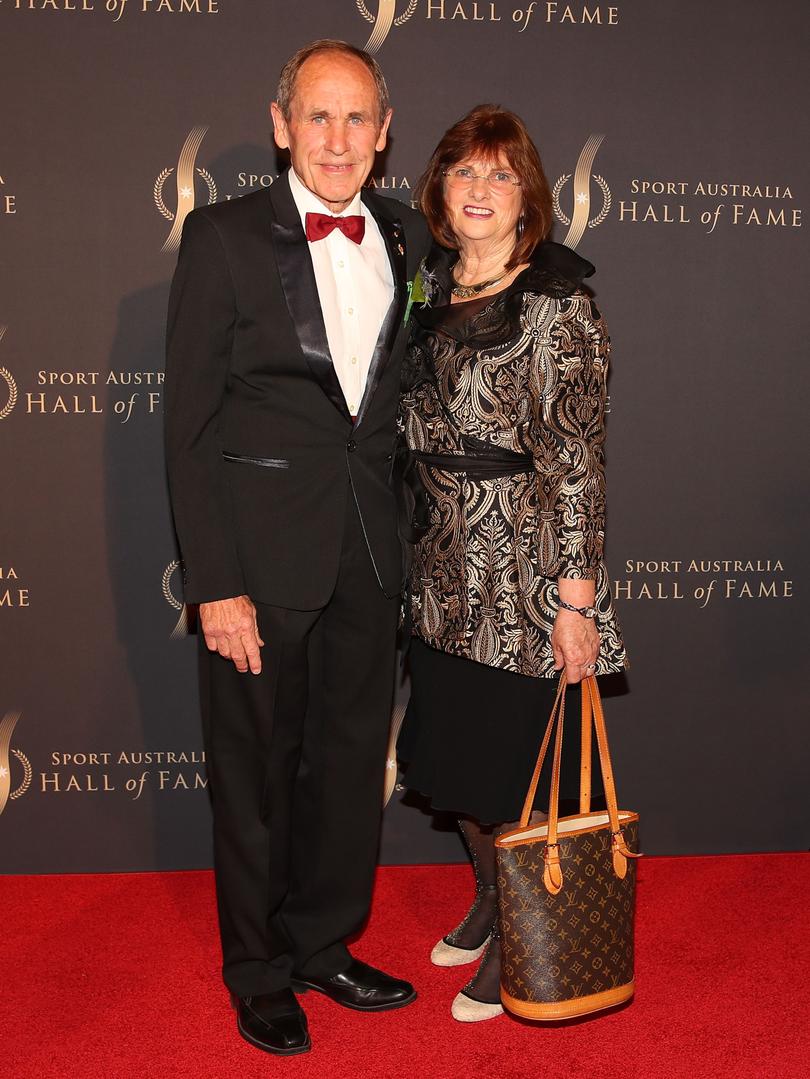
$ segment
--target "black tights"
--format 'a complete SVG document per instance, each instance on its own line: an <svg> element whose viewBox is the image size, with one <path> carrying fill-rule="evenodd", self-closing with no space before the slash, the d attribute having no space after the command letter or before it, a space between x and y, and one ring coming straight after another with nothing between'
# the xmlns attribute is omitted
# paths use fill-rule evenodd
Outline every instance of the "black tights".
<svg viewBox="0 0 810 1079"><path fill-rule="evenodd" d="M464 818L457 821L470 857L475 877L476 890L473 902L465 918L446 938L446 942L456 947L473 950L480 947L490 935L497 914L496 863L494 841L499 825L482 825L470 818Z"/></svg>
<svg viewBox="0 0 810 1079"><path fill-rule="evenodd" d="M483 825L470 818L462 818L458 823L470 856L475 876L476 892L472 905L464 919L445 939L451 945L472 950L480 947L489 936L489 943L475 974L462 991L473 999L488 1003L498 1003L500 999L501 950L497 914L497 873L495 839L500 833L517 826L517 822L498 825ZM534 812L531 819L534 824L545 819L545 814Z"/></svg>

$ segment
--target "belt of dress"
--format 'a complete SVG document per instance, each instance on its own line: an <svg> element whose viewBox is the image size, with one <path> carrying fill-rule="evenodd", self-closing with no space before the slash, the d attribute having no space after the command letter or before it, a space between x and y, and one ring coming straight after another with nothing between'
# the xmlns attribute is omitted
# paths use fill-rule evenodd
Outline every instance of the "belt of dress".
<svg viewBox="0 0 810 1079"><path fill-rule="evenodd" d="M494 452L483 454L429 454L416 451L414 455L419 463L451 473L465 473L474 479L487 479L533 471L533 457L529 454L520 454L512 451L499 449Z"/></svg>

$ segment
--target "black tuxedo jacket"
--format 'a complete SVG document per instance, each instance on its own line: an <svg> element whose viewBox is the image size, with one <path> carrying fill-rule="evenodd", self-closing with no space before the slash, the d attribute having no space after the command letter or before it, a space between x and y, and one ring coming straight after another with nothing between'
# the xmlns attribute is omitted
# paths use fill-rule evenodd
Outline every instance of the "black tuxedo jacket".
<svg viewBox="0 0 810 1079"><path fill-rule="evenodd" d="M169 302L165 404L167 465L174 518L184 564L185 599L194 603L246 594L256 601L305 611L325 606L336 582L348 497L356 501L377 579L385 594L396 595L402 584L402 560L390 479L408 289L430 244L422 216L399 202L363 192L362 200L380 227L391 263L395 295L379 334L357 418L353 424L332 363L310 255L302 224L285 174L269 189L191 212L186 220Z"/></svg>

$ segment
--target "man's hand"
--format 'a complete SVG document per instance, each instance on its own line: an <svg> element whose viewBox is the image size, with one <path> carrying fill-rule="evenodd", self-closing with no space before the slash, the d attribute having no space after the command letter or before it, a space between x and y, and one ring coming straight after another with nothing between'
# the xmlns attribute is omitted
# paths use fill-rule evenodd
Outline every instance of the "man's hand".
<svg viewBox="0 0 810 1079"><path fill-rule="evenodd" d="M212 651L216 651L225 658L233 661L238 671L245 673L248 669L257 676L261 671L261 657L259 649L265 645L259 634L255 607L247 595L199 604L199 618L207 647Z"/></svg>

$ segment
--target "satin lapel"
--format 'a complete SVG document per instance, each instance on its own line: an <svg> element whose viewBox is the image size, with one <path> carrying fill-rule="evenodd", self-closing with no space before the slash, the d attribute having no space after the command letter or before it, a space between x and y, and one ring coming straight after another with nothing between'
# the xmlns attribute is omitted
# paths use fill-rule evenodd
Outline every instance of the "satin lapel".
<svg viewBox="0 0 810 1079"><path fill-rule="evenodd" d="M274 253L288 309L294 325L303 354L314 378L344 418L352 420L332 361L311 258L303 227L285 175L270 190L271 202L276 215L271 225Z"/></svg>
<svg viewBox="0 0 810 1079"><path fill-rule="evenodd" d="M407 300L406 261L406 243L404 227L399 219L391 219L379 211L372 200L364 191L361 197L365 206L374 217L383 237L389 257L394 285L394 295L380 330L370 365L363 397L358 412L355 427L359 424L368 410L391 352L399 325L403 317Z"/></svg>

